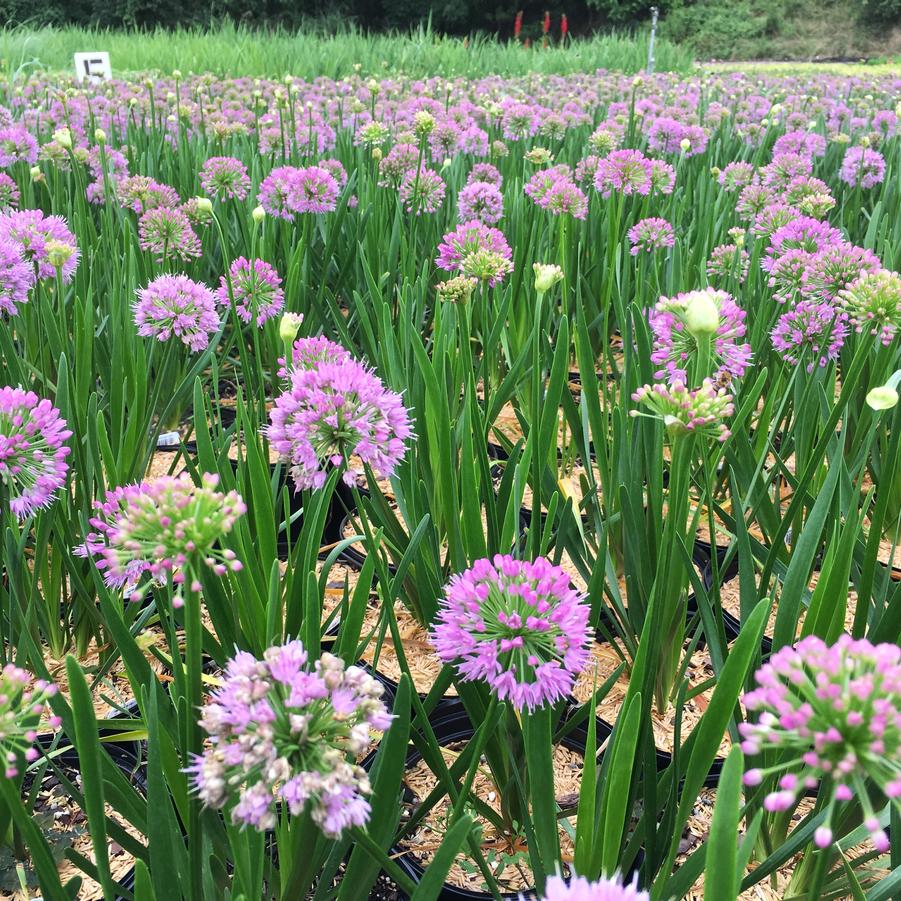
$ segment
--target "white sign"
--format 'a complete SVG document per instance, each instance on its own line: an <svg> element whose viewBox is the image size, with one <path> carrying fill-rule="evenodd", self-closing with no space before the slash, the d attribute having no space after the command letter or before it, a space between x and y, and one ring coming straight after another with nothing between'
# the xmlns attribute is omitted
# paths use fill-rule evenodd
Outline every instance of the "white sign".
<svg viewBox="0 0 901 901"><path fill-rule="evenodd" d="M76 76L79 82L87 81L93 83L101 81L110 80L112 76L109 54L108 52L82 52L74 54L74 61Z"/></svg>

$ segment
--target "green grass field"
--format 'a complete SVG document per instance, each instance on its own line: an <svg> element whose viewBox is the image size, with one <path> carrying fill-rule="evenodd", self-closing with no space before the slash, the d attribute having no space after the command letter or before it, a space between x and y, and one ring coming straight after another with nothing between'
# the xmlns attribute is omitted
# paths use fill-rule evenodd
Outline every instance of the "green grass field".
<svg viewBox="0 0 901 901"><path fill-rule="evenodd" d="M345 76L358 68L365 74L401 73L415 77L444 76L520 75L530 73L564 74L604 68L632 73L645 68L648 36L605 35L548 48L531 48L481 37L468 40L441 36L423 28L407 34L369 34L348 26L328 36L314 29L292 33L281 29L261 31L225 23L211 31L191 30L134 32L76 28L15 28L0 31L0 52L7 77L21 79L31 72L71 70L74 51L108 50L115 74L148 71L210 72L220 75L263 77L289 73L302 78ZM657 69L688 72L692 64L691 54L666 41L658 39L655 51Z"/></svg>

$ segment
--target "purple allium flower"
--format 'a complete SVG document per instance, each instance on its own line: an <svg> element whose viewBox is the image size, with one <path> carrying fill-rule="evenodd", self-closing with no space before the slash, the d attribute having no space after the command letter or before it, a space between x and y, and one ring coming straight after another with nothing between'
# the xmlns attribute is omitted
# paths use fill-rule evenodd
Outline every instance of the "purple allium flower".
<svg viewBox="0 0 901 901"><path fill-rule="evenodd" d="M599 162L595 176L595 186L605 198L614 193L648 195L651 190L652 165L650 160L637 150L626 149L614 151Z"/></svg>
<svg viewBox="0 0 901 901"><path fill-rule="evenodd" d="M35 393L7 386L0 389L0 480L4 484L11 511L19 518L23 519L51 504L58 490L64 485L68 467L65 460L71 449L64 443L72 434L60 413L49 400L39 398Z"/></svg>
<svg viewBox="0 0 901 901"><path fill-rule="evenodd" d="M371 790L366 772L347 758L363 754L370 745L370 729L386 731L393 720L381 699L382 685L364 670L325 652L312 666L300 640L266 649L261 660L242 650L228 663L222 683L202 708L200 722L212 745L187 768L194 790L205 806L218 809L230 806L230 819L235 825L250 826L262 831L275 828L277 807L282 803L295 818L306 812L327 838L339 838L347 827L366 825L371 811L366 797Z"/></svg>
<svg viewBox="0 0 901 901"><path fill-rule="evenodd" d="M576 182L594 184L594 181L598 166L602 158L594 154L589 154L577 163L574 172L574 178Z"/></svg>
<svg viewBox="0 0 901 901"><path fill-rule="evenodd" d="M751 183L742 188L736 206L736 213L744 221L752 222L768 207L776 202L776 198L774 192L766 186L755 183Z"/></svg>
<svg viewBox="0 0 901 901"><path fill-rule="evenodd" d="M212 198L243 200L247 197L250 186L250 179L245 165L238 159L231 157L212 157L205 161L200 171L200 182L205 194Z"/></svg>
<svg viewBox="0 0 901 901"><path fill-rule="evenodd" d="M391 477L405 452L405 440L413 434L408 414L400 395L387 389L376 375L355 359L321 363L314 368L299 368L290 373L290 385L276 400L266 432L274 449L286 458L291 475L298 489L321 488L326 480L328 466L345 467L344 482L354 484L361 473L351 468L350 459L354 454L374 469L381 479Z"/></svg>
<svg viewBox="0 0 901 901"><path fill-rule="evenodd" d="M121 177L115 181L115 191L119 204L123 207L131 210L139 216L148 210L160 207L174 208L178 206L180 198L176 190L170 186L158 183L147 176L137 175Z"/></svg>
<svg viewBox="0 0 901 901"><path fill-rule="evenodd" d="M772 345L786 362L796 366L804 361L808 372L812 372L816 366L825 367L829 361L836 360L849 330L840 313L828 303L804 300L780 316L771 333Z"/></svg>
<svg viewBox="0 0 901 901"><path fill-rule="evenodd" d="M780 195L796 178L810 177L812 171L812 163L809 157L791 153L784 153L773 157L772 161L760 170L761 183Z"/></svg>
<svg viewBox="0 0 901 901"><path fill-rule="evenodd" d="M634 882L630 885L622 885L618 880L601 877L598 881L590 882L584 877L573 875L568 883L560 876L552 876L547 879L542 901L650 901L650 895L638 889Z"/></svg>
<svg viewBox="0 0 901 901"><path fill-rule="evenodd" d="M876 272L863 271L860 277L839 293L838 302L846 314L858 333L868 333L878 337L887 347L901 329L901 276L896 272L882 269Z"/></svg>
<svg viewBox="0 0 901 901"><path fill-rule="evenodd" d="M476 221L472 221L458 226L455 231L445 234L438 248L438 256L435 261L438 267L447 271L458 271L465 275L481 279L485 278L491 286L498 284L512 269L512 252L502 232Z"/></svg>
<svg viewBox="0 0 901 901"><path fill-rule="evenodd" d="M29 672L10 663L0 669L0 754L3 758L4 769L3 778L14 779L20 775L23 766L36 760L40 754L34 745L39 729L57 729L62 721L52 714L49 701L57 692L57 686L40 679L35 680Z"/></svg>
<svg viewBox="0 0 901 901"><path fill-rule="evenodd" d="M714 248L707 262L706 271L709 278L714 281L721 279L736 278L740 284L744 282L748 274L750 262L749 254L741 247L735 244L723 244Z"/></svg>
<svg viewBox="0 0 901 901"><path fill-rule="evenodd" d="M729 192L739 191L751 183L755 177L755 169L753 165L749 163L741 161L735 161L727 164L718 175L718 182L723 189Z"/></svg>
<svg viewBox="0 0 901 901"><path fill-rule="evenodd" d="M886 167L885 159L879 152L859 145L850 148L845 152L839 174L841 179L852 187L858 186L864 189L868 189L880 184L884 180Z"/></svg>
<svg viewBox="0 0 901 901"><path fill-rule="evenodd" d="M750 230L756 236L769 238L778 230L785 227L802 216L799 210L779 201L773 201L765 206L753 219Z"/></svg>
<svg viewBox="0 0 901 901"><path fill-rule="evenodd" d="M463 221L470 221L475 220L487 225L494 225L503 217L503 196L496 185L490 182L470 181L460 192L457 199L458 220Z"/></svg>
<svg viewBox="0 0 901 901"><path fill-rule="evenodd" d="M507 555L498 555L491 559L478 559L469 570L450 578L430 636L442 661L453 666L464 681L484 680L500 700L508 700L517 710L531 710L568 697L576 678L586 666L591 638L588 625L589 607L572 585L566 572L540 556L531 562L517 560Z"/></svg>
<svg viewBox="0 0 901 901"><path fill-rule="evenodd" d="M4 212L18 208L21 200L20 192L17 184L7 173L0 173L0 212Z"/></svg>
<svg viewBox="0 0 901 901"><path fill-rule="evenodd" d="M806 273L815 255L803 250L795 248L787 251L771 261L767 282L769 287L773 289L775 300L779 303L793 303L804 291Z"/></svg>
<svg viewBox="0 0 901 901"><path fill-rule="evenodd" d="M317 166L332 175L338 185L339 190L343 190L348 181L348 175L342 163L336 159L324 159L317 162Z"/></svg>
<svg viewBox="0 0 901 901"><path fill-rule="evenodd" d="M202 252L201 243L186 214L179 209L157 207L142 214L138 222L139 243L140 249L153 253L158 263L177 260L184 261L199 257Z"/></svg>
<svg viewBox="0 0 901 901"><path fill-rule="evenodd" d="M379 163L379 179L378 184L383 187L399 187L404 178L409 171L416 169L419 158L419 149L415 144L405 143L398 143L390 150Z"/></svg>
<svg viewBox="0 0 901 901"><path fill-rule="evenodd" d="M544 207L546 203L547 196L556 184L562 181L570 181L570 171L568 166L554 166L536 171L524 186L524 193L528 196L538 205Z"/></svg>
<svg viewBox="0 0 901 901"><path fill-rule="evenodd" d="M574 218L583 220L587 217L588 209L588 199L582 190L570 179L559 179L550 189L538 205L554 215L570 215Z"/></svg>
<svg viewBox="0 0 901 901"><path fill-rule="evenodd" d="M407 212L418 215L435 213L440 207L444 199L446 188L445 184L438 173L426 167L422 167L418 172L414 169L407 172L400 184L398 191L399 197Z"/></svg>
<svg viewBox="0 0 901 901"><path fill-rule="evenodd" d="M487 182L500 189L503 181L503 177L497 168L493 164L483 162L474 164L467 177L467 185L477 182Z"/></svg>
<svg viewBox="0 0 901 901"><path fill-rule="evenodd" d="M757 721L739 724L745 754L756 755L773 748L786 761L765 769L749 769L744 776L745 785L758 785L767 777L782 773L777 789L766 795L763 806L771 812L794 809L802 793L826 779L831 796L828 800L825 825L816 832L815 843L822 848L832 844L832 821L837 805L856 797L864 812L864 823L878 852L888 851L889 841L873 811L869 783L874 784L895 805L901 807L901 650L894 644L877 644L844 634L830 647L817 636L806 636L793 647L781 647L755 675L757 687L743 697L747 711L757 714Z"/></svg>
<svg viewBox="0 0 901 901"><path fill-rule="evenodd" d="M623 133L622 127L615 123L608 121L600 125L592 134L588 140L588 144L592 151L600 157L607 155L619 147Z"/></svg>
<svg viewBox="0 0 901 901"><path fill-rule="evenodd" d="M773 158L783 154L795 154L808 157L821 157L825 154L827 143L824 136L814 132L795 130L784 133L776 141L773 148Z"/></svg>
<svg viewBox="0 0 901 901"><path fill-rule="evenodd" d="M293 203L293 187L297 171L296 167L288 166L274 168L260 183L257 199L259 203L268 215L284 219L289 221L293 220L295 211Z"/></svg>
<svg viewBox="0 0 901 901"><path fill-rule="evenodd" d="M232 529L236 521L247 510L242 499L234 490L224 494L216 490L219 475L203 473L200 486L195 485L187 472L177 476L162 476L151 482L124 486L107 493L105 501L94 504L95 514L89 521L94 530L88 533L83 544L75 549L76 555L94 558L108 585L127 588L133 599L140 599L148 585L135 587L144 574L164 585L170 576L176 587L188 582L192 591L200 591L196 567L204 564L218 576L243 568L232 550L216 548L217 542ZM174 607L183 606L183 599L178 593L173 599Z"/></svg>
<svg viewBox="0 0 901 901"><path fill-rule="evenodd" d="M12 316L17 315L19 306L28 303L30 290L35 283L35 270L24 258L21 245L12 240L0 240L0 312Z"/></svg>
<svg viewBox="0 0 901 901"><path fill-rule="evenodd" d="M879 258L870 250L844 242L830 246L822 252L812 257L803 277L802 291L805 295L825 301L834 301L840 293L865 272L875 273L882 268Z"/></svg>
<svg viewBox="0 0 901 901"><path fill-rule="evenodd" d="M287 378L294 369L314 369L323 363L336 364L347 362L352 362L352 356L347 349L323 336L311 336L298 339L294 342L292 349L292 363L290 370L286 367L284 358L280 357L279 362L278 377Z"/></svg>
<svg viewBox="0 0 901 901"><path fill-rule="evenodd" d="M327 170L318 166L310 166L305 168L297 170L297 174L292 180L292 187L289 203L294 211L300 213L322 213L331 212L336 209L339 192L337 179Z"/></svg>
<svg viewBox="0 0 901 901"><path fill-rule="evenodd" d="M0 128L0 166L9 167L18 162L23 162L33 166L38 160L38 143L34 136L23 126L14 124Z"/></svg>
<svg viewBox="0 0 901 901"><path fill-rule="evenodd" d="M62 261L61 269L63 281L70 282L78 265L79 257L75 236L69 231L65 218L56 215L45 216L40 209L13 211L0 215L0 241L13 241L21 247L24 258L37 267L37 277L41 279L54 278L58 272L55 263ZM55 255L68 248L68 254ZM53 260L51 260L51 251L55 251Z"/></svg>
<svg viewBox="0 0 901 901"><path fill-rule="evenodd" d="M784 189L783 195L785 202L802 210L805 204L809 204L813 200L820 199L820 207L823 203L822 198L829 198L834 203L829 187L821 180L810 175L794 177Z"/></svg>
<svg viewBox="0 0 901 901"><path fill-rule="evenodd" d="M134 306L134 314L139 336L152 337L165 342L174 336L193 351L201 351L208 346L210 337L220 329L220 320L216 310L216 296L210 288L183 275L162 275L153 280L144 288L137 290L138 299Z"/></svg>
<svg viewBox="0 0 901 901"><path fill-rule="evenodd" d="M777 259L788 251L797 250L813 255L825 250L831 246L845 243L841 231L826 223L811 217L799 216L771 233L766 257L760 262L764 271L770 271Z"/></svg>
<svg viewBox="0 0 901 901"><path fill-rule="evenodd" d="M731 295L723 291L707 289L703 291L681 293L672 298L662 297L650 312L649 320L655 339L651 361L663 367L654 373L656 378L667 376L671 379L684 382L687 377L687 365L698 353L698 340L691 330L691 316L695 303L711 303L718 319L710 345L710 362L714 369L714 378L741 377L750 364L752 354L750 345L736 341L745 335L745 311L738 307Z"/></svg>
<svg viewBox="0 0 901 901"><path fill-rule="evenodd" d="M273 266L261 259L250 261L243 257L238 257L231 265L229 270L236 311L239 317L246 323L252 323L261 328L265 322L279 313L284 305L284 294L281 286L282 280ZM228 279L222 275L217 293L220 304L230 306Z"/></svg>
<svg viewBox="0 0 901 901"><path fill-rule="evenodd" d="M674 154L683 153L687 157L703 153L707 145L707 135L699 125L688 125L666 116L660 116L653 120L648 131L648 145L651 150Z"/></svg>
<svg viewBox="0 0 901 901"><path fill-rule="evenodd" d="M664 219L651 217L641 220L629 229L628 236L631 246L631 255L636 256L642 251L652 253L657 249L674 247L675 235L671 224Z"/></svg>

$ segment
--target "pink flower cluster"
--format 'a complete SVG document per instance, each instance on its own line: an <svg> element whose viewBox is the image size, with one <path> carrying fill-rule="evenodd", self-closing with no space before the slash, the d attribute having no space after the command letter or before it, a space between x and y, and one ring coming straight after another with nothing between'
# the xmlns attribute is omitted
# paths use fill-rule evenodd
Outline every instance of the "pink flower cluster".
<svg viewBox="0 0 901 901"><path fill-rule="evenodd" d="M78 265L79 255L76 240L63 217L54 215L46 216L39 208L19 211L13 210L0 215L0 241L11 241L19 246L25 259L36 267L37 277L42 280L55 278L57 270L52 253L54 247L65 250L60 268L63 281L70 282Z"/></svg>
<svg viewBox="0 0 901 901"><path fill-rule="evenodd" d="M672 225L664 219L656 217L649 217L641 220L629 229L628 238L631 245L630 255L638 256L640 252L652 253L656 250L673 247L675 243L675 235Z"/></svg>
<svg viewBox="0 0 901 901"><path fill-rule="evenodd" d="M325 168L315 165L302 168L291 166L283 166L272 170L259 186L258 201L267 214L290 221L298 214L331 212L335 210L340 192L339 184L332 173Z"/></svg>
<svg viewBox="0 0 901 901"><path fill-rule="evenodd" d="M668 386L661 383L641 386L631 396L635 402L642 403L650 409L652 417L661 419L669 432L676 436L687 433L701 435L725 442L731 435L725 420L735 412L732 398L724 388L717 388L711 380L705 379L700 388L691 390L681 381L675 380ZM633 417L641 415L637 409L629 412Z"/></svg>
<svg viewBox="0 0 901 901"><path fill-rule="evenodd" d="M828 303L812 301L800 301L791 309L781 315L771 333L772 344L786 362L793 365L805 364L808 373L819 367L825 367L829 361L836 360L848 333L843 314Z"/></svg>
<svg viewBox="0 0 901 901"><path fill-rule="evenodd" d="M285 358L279 358L279 369L277 374L281 378L287 378L291 371L298 369L314 369L322 364L339 364L352 361L352 356L347 349L323 336L311 336L298 339L294 342L292 349L292 361L290 369L285 365Z"/></svg>
<svg viewBox="0 0 901 901"><path fill-rule="evenodd" d="M196 568L201 562L219 576L229 571L237 572L243 567L232 550L216 548L218 541L231 530L246 510L243 500L234 490L224 494L217 491L218 475L204 473L200 485L195 485L186 472L176 477L164 476L149 482L119 487L108 492L104 501L94 502L95 515L89 520L93 530L86 535L84 543L74 549L76 555L94 559L107 584L116 588L124 588L133 599L140 600L147 586L138 586L144 576L163 585L170 576L175 586L182 586L189 577L192 591L201 591ZM173 599L173 606L182 606L183 600L179 592Z"/></svg>
<svg viewBox="0 0 901 901"><path fill-rule="evenodd" d="M64 442L73 435L60 413L49 400L40 398L33 392L7 386L0 388L0 478L6 493L11 511L22 520L52 503L58 490L64 485L68 468L66 459L71 450Z"/></svg>
<svg viewBox="0 0 901 901"><path fill-rule="evenodd" d="M287 388L276 400L266 432L273 448L286 459L292 477L298 489L321 488L325 483L329 466L344 468L344 482L353 485L361 474L351 466L351 455L370 465L382 479L391 477L405 452L405 442L413 433L401 395L387 389L376 375L361 363L349 357L338 358L329 352L330 360L307 368L293 368ZM306 344L300 354L303 360Z"/></svg>
<svg viewBox="0 0 901 901"><path fill-rule="evenodd" d="M212 157L205 161L200 172L200 182L205 194L213 198L243 201L247 197L250 187L250 180L246 166L238 159L231 157Z"/></svg>
<svg viewBox="0 0 901 901"><path fill-rule="evenodd" d="M275 827L277 805L284 805L293 817L307 813L327 838L338 838L349 827L366 825L371 811L366 797L371 790L366 772L347 758L363 754L370 745L370 729L386 732L393 720L381 699L382 685L363 670L325 652L312 666L300 640L266 649L261 660L241 651L228 663L222 683L202 708L200 723L210 739L210 747L187 768L194 789L204 805L218 810L228 806L232 823L264 831Z"/></svg>
<svg viewBox="0 0 901 901"><path fill-rule="evenodd" d="M35 268L25 260L21 245L12 240L0 240L0 312L13 316L17 315L19 306L29 302L29 293L35 282Z"/></svg>
<svg viewBox="0 0 901 901"><path fill-rule="evenodd" d="M508 700L517 710L532 709L567 698L577 677L587 665L591 636L588 626L589 608L572 585L566 572L540 556L531 562L515 560L512 556L498 555L491 559L481 559L449 582L430 636L441 661L453 665L463 681L483 680L500 700Z"/></svg>
<svg viewBox="0 0 901 901"><path fill-rule="evenodd" d="M788 811L796 805L803 791L815 789L822 779L830 792L825 824L816 831L815 844L827 848L833 841L831 824L836 805L856 798L864 813L864 822L878 851L887 851L889 840L872 808L871 784L897 806L901 804L901 648L893 644L873 644L866 640L856 640L845 634L830 646L817 636L808 636L793 647L781 647L755 675L757 687L743 697L746 708L757 716L756 722L740 723L744 752L756 756L769 749L778 750L784 761L765 769L753 768L745 773L745 785L754 786L779 773L778 788L768 793L763 804L770 811Z"/></svg>
<svg viewBox="0 0 901 901"><path fill-rule="evenodd" d="M227 307L231 304L229 289L229 280L237 314L244 322L261 327L265 322L278 314L284 306L284 293L281 287L282 281L278 273L272 265L261 259L248 260L242 256L234 260L229 269L229 277L222 276L216 295L220 304Z"/></svg>
<svg viewBox="0 0 901 901"><path fill-rule="evenodd" d="M134 319L141 337L151 337L163 342L176 337L194 352L204 350L209 344L210 336L216 334L220 327L220 319L216 309L216 296L210 288L183 275L161 275L137 292L138 299L134 305Z"/></svg>
<svg viewBox="0 0 901 901"><path fill-rule="evenodd" d="M0 751L5 761L4 778L13 779L20 775L23 764L34 762L40 754L34 744L37 738L37 730L42 724L48 731L59 727L61 720L50 712L49 700L57 693L57 686L40 679L34 680L30 673L10 663L0 669Z"/></svg>
<svg viewBox="0 0 901 901"><path fill-rule="evenodd" d="M497 284L512 271L512 251L502 232L474 220L458 226L455 231L445 234L438 248L438 256L435 261L437 266L446 271L457 271L464 275L486 281L491 287Z"/></svg>
<svg viewBox="0 0 901 901"><path fill-rule="evenodd" d="M588 211L588 198L573 180L570 167L561 165L537 171L525 186L524 191L539 207L548 211L555 215L570 215L576 219L586 219Z"/></svg>
<svg viewBox="0 0 901 901"><path fill-rule="evenodd" d="M592 882L581 876L573 876L568 882L560 876L552 876L547 879L542 901L650 901L650 894L639 890L635 884L623 885L616 879L601 878Z"/></svg>

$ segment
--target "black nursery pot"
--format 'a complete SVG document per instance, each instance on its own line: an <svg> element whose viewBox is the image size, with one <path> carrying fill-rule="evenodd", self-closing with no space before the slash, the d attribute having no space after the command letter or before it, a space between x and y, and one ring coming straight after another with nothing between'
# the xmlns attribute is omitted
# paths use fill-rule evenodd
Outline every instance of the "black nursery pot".
<svg viewBox="0 0 901 901"><path fill-rule="evenodd" d="M139 743L104 743L104 749L115 765L138 791L146 797L147 789L146 763L141 756ZM78 753L73 747L54 755L54 762L73 783L81 771ZM136 879L135 868L133 867L116 881L116 885L127 894L119 895L115 901L125 901L133 893ZM52 746L52 737L39 735L38 742L49 752Z"/></svg>
<svg viewBox="0 0 901 901"><path fill-rule="evenodd" d="M441 746L471 739L474 734L474 729L462 703L457 702L454 706L430 718L430 723ZM490 893L464 889L445 883L437 897L438 901L483 901L492 897ZM418 885L426 869L410 857L409 853L396 846L392 851L392 857L400 868ZM583 754L587 738L587 728L581 723L560 741L561 746ZM501 898L514 900L521 897L530 901L537 897L533 891L501 893ZM406 758L407 770L422 759L417 749L411 749ZM411 794L405 793L404 803L414 806L415 802Z"/></svg>

